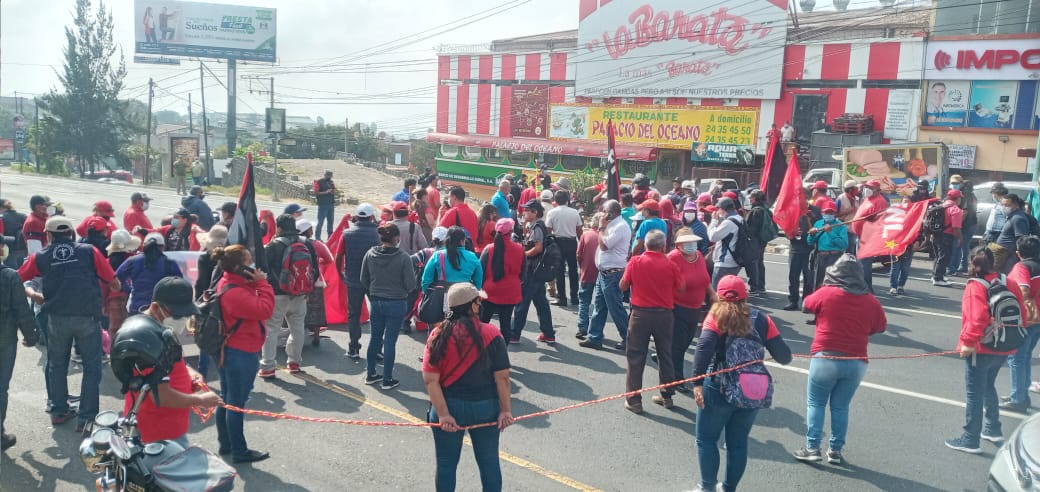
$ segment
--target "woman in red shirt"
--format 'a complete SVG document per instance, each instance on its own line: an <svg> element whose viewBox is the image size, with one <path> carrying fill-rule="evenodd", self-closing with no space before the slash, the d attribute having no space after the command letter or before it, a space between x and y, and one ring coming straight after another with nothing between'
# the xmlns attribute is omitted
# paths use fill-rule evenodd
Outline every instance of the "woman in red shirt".
<svg viewBox="0 0 1040 492"><path fill-rule="evenodd" d="M482 323L489 323L497 313L500 323L500 329L503 337L508 339L511 330L512 314L516 304L522 300L521 279L525 259L523 247L512 240L512 232L516 223L511 219L503 218L493 224L495 233L493 243L488 245L481 255L480 260L484 273L483 287L488 297L481 305L480 318Z"/></svg>
<svg viewBox="0 0 1040 492"><path fill-rule="evenodd" d="M474 239L476 252L478 255L489 245L495 240L496 228L496 221L499 219L496 207L489 202L481 207L478 217L478 230L477 237Z"/></svg>
<svg viewBox="0 0 1040 492"><path fill-rule="evenodd" d="M961 356L966 362L965 382L966 386L966 421L963 432L960 437L945 440L946 447L973 454L981 453L980 438L998 445L1004 441L999 415L999 401L995 385L996 378L1008 355L1016 352L996 352L980 343L991 320L987 291L987 285L994 281L1003 281L994 266L994 256L992 251L984 247L979 247L972 252L968 275L970 279L966 284L962 302L962 328L960 333L958 347ZM1015 294L1021 304L1021 291L1017 283L1004 281L1011 292ZM1025 313L1024 306L1021 312Z"/></svg>
<svg viewBox="0 0 1040 492"><path fill-rule="evenodd" d="M265 321L272 317L274 309L274 292L264 272L249 267L253 262L252 254L240 244L214 249L210 255L213 260L219 262L223 275L217 286L216 292L221 295L221 309L227 329L232 332L227 341L219 366L221 397L227 404L244 409L259 369L261 350L266 338ZM253 462L269 458L269 453L252 450L247 447L243 429L243 413L230 412L221 407L217 409L216 414L220 455L231 454L234 462Z"/></svg>
<svg viewBox="0 0 1040 492"><path fill-rule="evenodd" d="M714 301L718 298L712 287L705 259L700 253L697 247L701 238L693 233L689 228L678 229L675 241L675 249L668 253L667 258L678 267L681 276L686 286L685 291L674 293L672 352L675 380L683 380L684 356L694 338L698 337L700 333L698 327L706 314L705 305L708 299ZM692 386L684 383L676 387L677 391L688 394L692 393Z"/></svg>
<svg viewBox="0 0 1040 492"><path fill-rule="evenodd" d="M827 270L822 286L804 299L804 308L816 315L816 333L809 352L815 356L810 363L807 393L807 431L805 447L795 452L796 459L804 461L818 461L822 460L821 443L826 410L829 401L831 412L831 434L827 459L832 464L842 464L842 450L847 432L850 403L864 376L867 366L867 346L869 336L885 331L887 322L882 306L866 285L860 263L851 254L844 254ZM860 357L863 359L830 359L825 356L842 357Z"/></svg>

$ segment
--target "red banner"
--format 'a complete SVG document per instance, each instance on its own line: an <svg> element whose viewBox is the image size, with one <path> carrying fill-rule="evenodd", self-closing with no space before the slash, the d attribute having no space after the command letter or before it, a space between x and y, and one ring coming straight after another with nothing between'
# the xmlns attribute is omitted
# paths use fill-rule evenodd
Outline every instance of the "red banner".
<svg viewBox="0 0 1040 492"><path fill-rule="evenodd" d="M796 153L793 153L786 170L783 181L776 196L776 200L773 215L774 221L780 229L784 231L786 237L791 238L797 234L799 218L806 213L807 205L803 187Z"/></svg>
<svg viewBox="0 0 1040 492"><path fill-rule="evenodd" d="M920 201L906 205L899 205L888 208L881 217L874 221L864 221L857 257L861 259L882 256L901 256L918 237L929 201Z"/></svg>

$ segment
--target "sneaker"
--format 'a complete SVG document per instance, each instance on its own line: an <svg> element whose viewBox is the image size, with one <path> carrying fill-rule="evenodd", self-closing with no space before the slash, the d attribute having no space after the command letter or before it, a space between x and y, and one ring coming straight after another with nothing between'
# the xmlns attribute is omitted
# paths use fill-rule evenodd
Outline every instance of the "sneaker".
<svg viewBox="0 0 1040 492"><path fill-rule="evenodd" d="M52 425L59 425L64 423L76 417L77 413L74 409L69 408L65 412L61 413L51 413L51 421Z"/></svg>
<svg viewBox="0 0 1040 492"><path fill-rule="evenodd" d="M1019 404L1013 403L1009 398L1005 398L1000 401L999 408L1003 410L1019 413L1028 413L1028 405L1024 404Z"/></svg>
<svg viewBox="0 0 1040 492"><path fill-rule="evenodd" d="M805 324L806 323L808 325L816 325L816 319L814 318L812 319L806 320Z"/></svg>
<svg viewBox="0 0 1040 492"><path fill-rule="evenodd" d="M13 446L17 441L15 435L5 433L0 436L0 451L4 451Z"/></svg>
<svg viewBox="0 0 1040 492"><path fill-rule="evenodd" d="M898 287L897 290L897 295L905 295L905 291L903 287Z"/></svg>
<svg viewBox="0 0 1040 492"><path fill-rule="evenodd" d="M827 460L829 464L839 465L843 464L843 456L841 450L834 450L832 449L827 451Z"/></svg>
<svg viewBox="0 0 1040 492"><path fill-rule="evenodd" d="M666 397L659 395L654 395L651 399L653 403L657 404L667 409L671 409L673 406L673 401L671 397Z"/></svg>
<svg viewBox="0 0 1040 492"><path fill-rule="evenodd" d="M643 414L643 407L641 403L631 403L625 400L624 408L629 411L636 414Z"/></svg>
<svg viewBox="0 0 1040 492"><path fill-rule="evenodd" d="M253 450L249 450L246 454L242 455L238 455L232 456L233 463L246 463L262 461L270 457L269 452L262 452Z"/></svg>
<svg viewBox="0 0 1040 492"><path fill-rule="evenodd" d="M945 441L945 445L949 448L960 451L972 454L978 454L982 452L981 448L977 444L973 444L963 437L958 437L960 438L949 439Z"/></svg>
<svg viewBox="0 0 1040 492"><path fill-rule="evenodd" d="M899 289L894 287L892 288L890 288L889 293L891 295L899 295Z"/></svg>
<svg viewBox="0 0 1040 492"><path fill-rule="evenodd" d="M293 374L302 372L299 364L294 362L289 362L288 367L289 372Z"/></svg>
<svg viewBox="0 0 1040 492"><path fill-rule="evenodd" d="M999 445L1003 444L1004 440L1005 440L1002 434L996 434L989 431L984 430L980 435L981 439L991 442L999 446Z"/></svg>
<svg viewBox="0 0 1040 492"><path fill-rule="evenodd" d="M359 361L360 357L359 353L360 347L351 347L346 354L347 357L355 361Z"/></svg>
<svg viewBox="0 0 1040 492"><path fill-rule="evenodd" d="M941 280L937 280L933 279L932 281L932 285L934 286L947 287L951 285L951 283L943 279Z"/></svg>
<svg viewBox="0 0 1040 492"><path fill-rule="evenodd" d="M1032 392L1036 393L1040 393L1040 381L1037 381L1032 383L1029 387L1029 391Z"/></svg>
<svg viewBox="0 0 1040 492"><path fill-rule="evenodd" d="M550 337L543 334L540 334L536 339L537 341L552 345L556 343L556 341L555 337Z"/></svg>
<svg viewBox="0 0 1040 492"><path fill-rule="evenodd" d="M389 379L387 380L383 380L381 387L382 390L389 390L395 388L400 384L399 380L393 379Z"/></svg>
<svg viewBox="0 0 1040 492"><path fill-rule="evenodd" d="M370 385L372 385L381 382L384 378L380 375L367 375L364 380L365 384Z"/></svg>
<svg viewBox="0 0 1040 492"><path fill-rule="evenodd" d="M603 348L602 344L594 342L588 339L585 339L579 342L579 346L586 348L590 348L594 349L599 350Z"/></svg>
<svg viewBox="0 0 1040 492"><path fill-rule="evenodd" d="M260 369L258 372L258 377L267 380L274 379L276 376L276 371L273 369Z"/></svg>
<svg viewBox="0 0 1040 492"><path fill-rule="evenodd" d="M822 460L822 455L820 449L808 449L803 447L794 453L794 456L797 460L807 462L817 462Z"/></svg>
<svg viewBox="0 0 1040 492"><path fill-rule="evenodd" d="M521 343L519 338L509 338L508 340L508 344L513 345L519 344Z"/></svg>
<svg viewBox="0 0 1040 492"><path fill-rule="evenodd" d="M103 354L102 361L102 365L107 365L110 361L110 355L108 354Z"/></svg>
<svg viewBox="0 0 1040 492"><path fill-rule="evenodd" d="M791 302L793 303L789 303L782 308L783 310L788 311L797 311L799 308L798 304Z"/></svg>
<svg viewBox="0 0 1040 492"><path fill-rule="evenodd" d="M627 348L627 343L625 340L614 345L614 348L621 351L625 351Z"/></svg>
<svg viewBox="0 0 1040 492"><path fill-rule="evenodd" d="M651 361L656 364L657 362L658 364L658 356L656 352L655 352L650 355L650 357Z"/></svg>

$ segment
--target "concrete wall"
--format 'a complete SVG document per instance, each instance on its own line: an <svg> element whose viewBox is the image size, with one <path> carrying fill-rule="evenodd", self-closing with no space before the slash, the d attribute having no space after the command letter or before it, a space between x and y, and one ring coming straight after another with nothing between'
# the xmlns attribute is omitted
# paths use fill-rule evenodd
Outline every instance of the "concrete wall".
<svg viewBox="0 0 1040 492"><path fill-rule="evenodd" d="M941 141L946 144L972 145L977 147L976 154L975 170L1003 173L1027 173L1025 158L1017 157L1017 149L1022 148L1035 148L1037 140L1036 135L993 132L984 133L965 131L936 131L921 127L919 131L918 142L936 142ZM1000 141L1000 136L1007 136L1008 140L1006 143Z"/></svg>
<svg viewBox="0 0 1040 492"><path fill-rule="evenodd" d="M280 198L287 198L312 201L310 183L299 182L295 175L289 176L281 175L278 185L278 194ZM223 177L223 186L234 186L242 182L246 166L246 160L234 157L228 165ZM256 164L254 168L254 182L257 187L263 187L273 190L275 182L274 172L272 167Z"/></svg>

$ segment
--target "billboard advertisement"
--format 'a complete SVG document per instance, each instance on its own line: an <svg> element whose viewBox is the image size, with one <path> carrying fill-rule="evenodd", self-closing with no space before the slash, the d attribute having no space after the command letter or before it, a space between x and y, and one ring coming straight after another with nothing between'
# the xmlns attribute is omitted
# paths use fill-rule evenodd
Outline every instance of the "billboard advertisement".
<svg viewBox="0 0 1040 492"><path fill-rule="evenodd" d="M881 183L881 192L891 197L909 197L916 188L916 183L923 179L930 182L930 189L935 189L938 184L947 178L948 167L942 144L909 143L903 144L851 147L843 148L844 164L847 178L862 182L877 180Z"/></svg>
<svg viewBox="0 0 1040 492"><path fill-rule="evenodd" d="M611 1L581 0L579 10L578 60L575 81L576 95L591 97L665 97L775 99L780 97L787 24L787 0L721 0L717 2L691 2L687 0L615 0Z"/></svg>
<svg viewBox="0 0 1040 492"><path fill-rule="evenodd" d="M1011 128L1017 102L1018 82L1012 81L974 81L972 85L968 126L976 128Z"/></svg>
<svg viewBox="0 0 1040 492"><path fill-rule="evenodd" d="M545 138L547 129L548 109L548 85L513 85L512 90L511 122L512 130L511 137L522 137Z"/></svg>
<svg viewBox="0 0 1040 492"><path fill-rule="evenodd" d="M135 53L169 56L185 56L211 58L231 58L255 61L276 62L276 9L179 1L135 0Z"/></svg>
<svg viewBox="0 0 1040 492"><path fill-rule="evenodd" d="M1030 80L1040 76L1040 45L1035 37L1025 39L995 39L991 40L971 39L944 41L929 41L926 46L925 61L925 78L939 80Z"/></svg>
<svg viewBox="0 0 1040 492"><path fill-rule="evenodd" d="M199 148L199 137L170 137L170 162L175 164L178 160L182 160L189 169L196 158L200 155ZM172 174L172 164L171 166L171 176Z"/></svg>
<svg viewBox="0 0 1040 492"><path fill-rule="evenodd" d="M694 142L692 146L691 159L694 164L715 165L753 166L755 162L754 146L699 142Z"/></svg>
<svg viewBox="0 0 1040 492"><path fill-rule="evenodd" d="M555 140L589 140L605 142L607 137L607 123L612 120L616 126L615 138L618 143L686 150L695 142L716 143L743 146L755 146L758 112L753 108L725 107L712 108L698 107L625 106L567 104L552 104L550 112L549 138Z"/></svg>
<svg viewBox="0 0 1040 492"><path fill-rule="evenodd" d="M966 124L969 104L970 86L970 81L932 80L927 83L924 126L939 126L962 127Z"/></svg>

